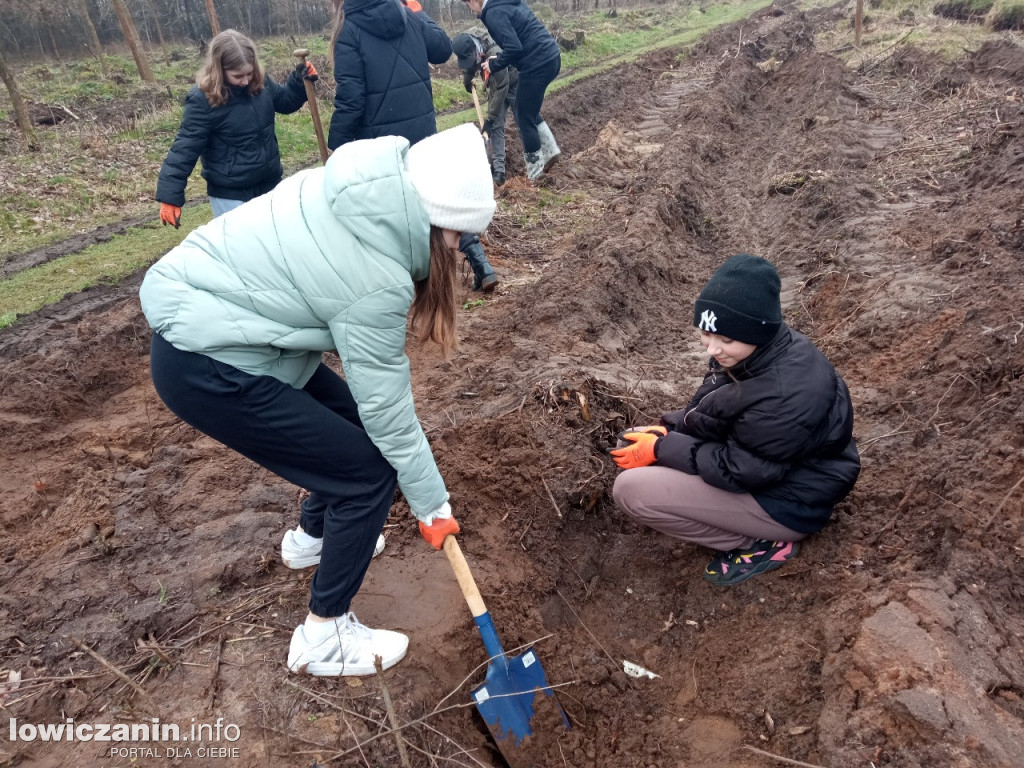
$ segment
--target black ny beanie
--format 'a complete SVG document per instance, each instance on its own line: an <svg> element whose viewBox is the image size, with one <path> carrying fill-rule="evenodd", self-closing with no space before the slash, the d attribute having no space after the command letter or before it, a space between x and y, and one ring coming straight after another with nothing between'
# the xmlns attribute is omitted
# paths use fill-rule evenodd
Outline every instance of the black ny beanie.
<svg viewBox="0 0 1024 768"><path fill-rule="evenodd" d="M712 276L699 295L694 308L694 325L701 330L753 345L762 345L773 339L782 323L782 315L780 298L781 282L777 270L767 260L747 254L738 254L728 259Z"/></svg>

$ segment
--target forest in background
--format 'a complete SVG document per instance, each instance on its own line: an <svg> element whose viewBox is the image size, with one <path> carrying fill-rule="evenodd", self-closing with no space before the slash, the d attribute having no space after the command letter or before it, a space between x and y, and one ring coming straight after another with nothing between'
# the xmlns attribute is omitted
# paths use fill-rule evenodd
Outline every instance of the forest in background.
<svg viewBox="0 0 1024 768"><path fill-rule="evenodd" d="M193 41L198 44L212 35L209 5L213 7L220 29L235 28L253 37L259 37L324 30L329 26L333 13L331 0L170 0L0 0L0 53L14 61L39 56L60 61L85 55L99 56L88 25L94 27L99 46L122 47L124 39L116 7L120 1L131 15L141 40L145 45L159 45L180 41ZM422 0L423 9L436 21L452 25L471 19L471 14L461 0ZM641 5L639 0L551 0L545 3L530 3L550 7L554 13Z"/></svg>

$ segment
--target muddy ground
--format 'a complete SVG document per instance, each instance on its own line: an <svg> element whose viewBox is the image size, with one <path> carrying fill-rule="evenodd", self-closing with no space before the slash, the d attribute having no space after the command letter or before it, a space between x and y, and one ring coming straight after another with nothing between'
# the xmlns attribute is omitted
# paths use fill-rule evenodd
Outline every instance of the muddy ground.
<svg viewBox="0 0 1024 768"><path fill-rule="evenodd" d="M854 71L812 45L814 33L850 21L837 11L803 13L782 5L706 38L682 65L667 50L550 96L545 112L566 154L552 176L536 187L512 178L485 244L504 282L481 306L466 288L459 354L449 362L411 342L417 406L464 529L461 542L507 649L533 644L573 728L567 732L542 722L527 752L527 765L632 768L791 765L1010 768L1024 766L1024 615L1022 270L1024 266L1024 50L1010 42L986 44L952 67L917 49L897 45ZM23 723L177 723L237 724L237 758L201 758L157 744L158 756L110 757L110 744L15 742L0 733L0 765L53 766L402 766L378 679L344 682L291 676L283 666L290 632L305 614L309 573L287 571L278 560L279 537L297 521L297 490L177 421L156 399L147 371L148 335L135 294L137 279L70 298L0 334L0 419L4 441L0 485L0 669L23 676L4 693L5 715ZM851 386L864 469L855 491L788 567L725 590L699 577L710 553L634 526L616 512L609 491L617 470L604 452L617 430L685 403L705 366L690 319L694 295L723 258L741 250L769 257L783 274L786 319L824 348ZM411 766L501 766L467 691L482 679L486 656L444 557L424 545L403 502L398 502L354 610L363 622L410 633L409 657L384 676ZM659 675L639 680L622 673L624 659Z"/></svg>

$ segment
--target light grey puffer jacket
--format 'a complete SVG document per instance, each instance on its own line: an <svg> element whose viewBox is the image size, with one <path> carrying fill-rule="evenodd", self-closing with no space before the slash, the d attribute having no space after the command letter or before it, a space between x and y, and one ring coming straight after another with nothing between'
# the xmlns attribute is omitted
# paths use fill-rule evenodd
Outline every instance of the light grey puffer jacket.
<svg viewBox="0 0 1024 768"><path fill-rule="evenodd" d="M429 269L429 219L404 171L409 141L398 136L348 143L333 153L324 167L301 172L281 182L274 190L198 228L148 270L140 290L143 311L151 327L178 349L204 354L253 375L268 375L301 389L319 365L322 351L337 350L366 432L398 473L398 482L415 515L426 516L448 500L448 494L415 413L408 360L405 351L407 317L414 295L414 282L427 276Z"/></svg>

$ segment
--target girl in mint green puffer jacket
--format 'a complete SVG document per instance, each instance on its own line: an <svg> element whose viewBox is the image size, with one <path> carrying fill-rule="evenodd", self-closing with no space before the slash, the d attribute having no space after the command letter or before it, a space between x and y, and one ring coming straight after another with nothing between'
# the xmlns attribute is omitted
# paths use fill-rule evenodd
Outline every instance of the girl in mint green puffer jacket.
<svg viewBox="0 0 1024 768"><path fill-rule="evenodd" d="M419 522L424 538L438 549L446 535L457 532L446 489L416 415L405 346L408 319L447 353L454 347L456 246L461 233L485 230L494 212L493 190L483 139L468 123L409 146L408 140L394 136L350 143L336 151L323 167L297 173L263 195L195 230L149 270L139 291L144 313L154 332L151 362L155 389L170 409L189 424L308 491L298 528L285 533L281 557L290 568L320 564L311 586L310 616L295 630L289 654L289 668L319 675L374 674L374 655L382 655L386 667L403 658L408 640L398 633L367 629L348 610L377 546L397 483ZM322 352L337 349L345 374L344 381L320 361Z"/></svg>

